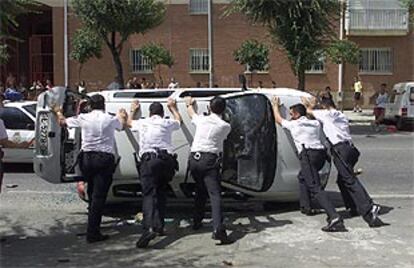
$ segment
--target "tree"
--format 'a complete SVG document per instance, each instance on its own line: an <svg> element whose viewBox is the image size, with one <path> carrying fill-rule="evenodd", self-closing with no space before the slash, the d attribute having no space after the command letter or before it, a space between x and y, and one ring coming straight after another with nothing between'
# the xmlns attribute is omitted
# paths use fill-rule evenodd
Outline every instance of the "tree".
<svg viewBox="0 0 414 268"><path fill-rule="evenodd" d="M9 40L22 41L12 32L17 30L19 25L16 18L20 15L25 13L34 12L33 8L39 5L32 0L1 0L0 3L0 63L3 64L7 63L10 57L8 51L9 47L5 42Z"/></svg>
<svg viewBox="0 0 414 268"><path fill-rule="evenodd" d="M163 80L161 76L161 66L164 65L170 68L174 65L174 59L170 53L163 45L154 43L150 43L148 44L143 46L140 50L140 51L143 56L148 58L151 66L151 69L154 70L158 67L158 74L160 82L160 86L163 87Z"/></svg>
<svg viewBox="0 0 414 268"><path fill-rule="evenodd" d="M325 52L332 62L336 64L342 64L347 63L354 64L358 64L360 59L360 50L357 44L351 41L347 40L334 40L330 45L330 46L325 49Z"/></svg>
<svg viewBox="0 0 414 268"><path fill-rule="evenodd" d="M413 22L414 20L414 0L400 0L401 4L407 8L408 10L411 22Z"/></svg>
<svg viewBox="0 0 414 268"><path fill-rule="evenodd" d="M154 0L96 0L92 1L88 0L73 0L72 5L74 11L77 16L83 23L83 27L87 27L91 31L95 32L99 37L107 46L111 52L116 71L118 82L124 87L123 69L120 57L125 41L133 34L143 34L150 29L159 25L163 20L165 13L165 5L161 2Z"/></svg>
<svg viewBox="0 0 414 268"><path fill-rule="evenodd" d="M78 76L79 82L81 79L81 73L83 65L91 58L95 57L96 58L101 58L102 44L102 39L93 31L86 27L79 29L75 32L72 41L72 50L70 54L70 58L79 62Z"/></svg>
<svg viewBox="0 0 414 268"><path fill-rule="evenodd" d="M281 46L285 51L289 59L292 71L298 77L298 89L305 90L305 71L314 63L318 61L318 52L325 48L335 37L333 23L338 19L340 9L338 0L294 0L290 1L284 0L262 0L258 1L242 0L232 0L230 8L226 13L240 12L246 15L249 20L253 23L266 26L273 40Z"/></svg>
<svg viewBox="0 0 414 268"><path fill-rule="evenodd" d="M265 44L260 43L256 40L248 40L244 42L239 48L233 52L233 56L235 61L242 65L247 65L249 69L250 73L250 86L253 87L253 72L260 71L268 69L269 61L269 49Z"/></svg>

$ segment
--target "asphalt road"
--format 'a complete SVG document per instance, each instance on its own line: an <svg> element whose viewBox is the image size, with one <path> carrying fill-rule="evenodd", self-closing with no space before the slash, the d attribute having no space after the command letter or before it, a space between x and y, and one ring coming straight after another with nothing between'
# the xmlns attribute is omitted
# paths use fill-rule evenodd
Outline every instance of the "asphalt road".
<svg viewBox="0 0 414 268"><path fill-rule="evenodd" d="M30 167L18 166L7 167L11 173L5 175L3 191L0 196L0 267L224 267L228 266L241 267L414 267L414 181L414 132L405 132L373 134L363 126L353 128L354 140L362 154L359 165L364 171L360 178L377 203L385 206L383 220L391 225L377 229L369 229L360 217L346 219L345 223L350 232L329 234L319 231L325 220L324 214L306 218L297 211L295 204L276 204L271 211L264 211L261 204L243 204L227 206L225 216L232 238L237 241L231 245L217 246L210 238L210 224L208 220L205 228L196 233L192 231L186 219L191 216L191 209L186 206L174 206L168 214L167 227L168 236L157 239L149 249L136 249L134 245L141 232L140 225L128 222L118 215L105 216L103 222L104 231L112 236L107 242L90 245L85 242L86 204L78 199L73 185L54 185L43 181L30 172ZM334 169L328 187L334 197L338 197L335 181L336 173Z"/></svg>

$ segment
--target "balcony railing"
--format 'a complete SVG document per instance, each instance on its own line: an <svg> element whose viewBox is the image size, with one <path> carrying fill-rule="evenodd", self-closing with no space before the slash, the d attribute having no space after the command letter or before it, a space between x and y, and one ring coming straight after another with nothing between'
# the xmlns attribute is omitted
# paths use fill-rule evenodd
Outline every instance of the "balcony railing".
<svg viewBox="0 0 414 268"><path fill-rule="evenodd" d="M408 21L409 21L407 9L350 9L347 13L347 33L352 35L365 34L363 35L392 34L390 35L399 34L407 34L408 30Z"/></svg>

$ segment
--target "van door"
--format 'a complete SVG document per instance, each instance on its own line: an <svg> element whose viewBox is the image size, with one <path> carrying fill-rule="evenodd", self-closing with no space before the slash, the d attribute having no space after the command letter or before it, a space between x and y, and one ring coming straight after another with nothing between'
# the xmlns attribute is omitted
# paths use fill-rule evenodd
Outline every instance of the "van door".
<svg viewBox="0 0 414 268"><path fill-rule="evenodd" d="M277 156L277 138L276 127L271 104L268 98L262 94L247 94L226 97L226 109L223 119L230 123L232 129L227 139L224 144L222 180L227 183L256 192L263 192L269 189L273 182L276 170Z"/></svg>
<svg viewBox="0 0 414 268"><path fill-rule="evenodd" d="M56 87L49 91L45 92L39 96L37 105L35 131L35 151L33 160L34 164L34 168L36 175L49 182L53 183L72 182L82 180L81 172L76 162L80 150L81 142L81 136L80 129L68 129L60 127L55 116L50 107L55 104L63 107L63 112L66 117L77 115L77 105L82 98L62 87Z"/></svg>

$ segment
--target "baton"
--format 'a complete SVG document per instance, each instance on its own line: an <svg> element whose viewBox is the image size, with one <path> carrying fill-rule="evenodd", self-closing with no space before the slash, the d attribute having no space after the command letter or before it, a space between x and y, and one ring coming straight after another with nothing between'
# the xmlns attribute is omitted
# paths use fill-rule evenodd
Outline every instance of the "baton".
<svg viewBox="0 0 414 268"><path fill-rule="evenodd" d="M340 153L339 153L335 147L327 137L326 138L331 148L331 150L335 156L336 157L337 157L346 169L348 173L352 175L356 180L357 178L356 174L360 174L363 172L361 171L355 172L342 157Z"/></svg>

